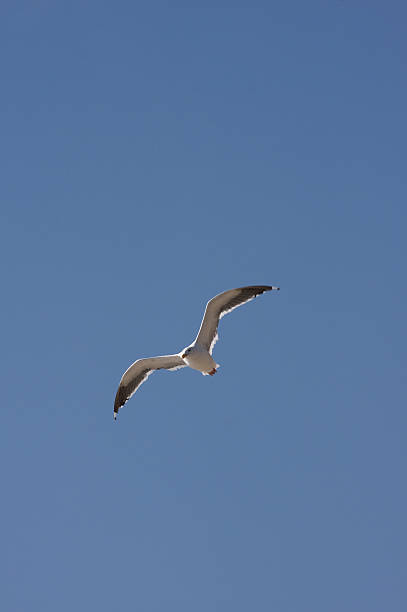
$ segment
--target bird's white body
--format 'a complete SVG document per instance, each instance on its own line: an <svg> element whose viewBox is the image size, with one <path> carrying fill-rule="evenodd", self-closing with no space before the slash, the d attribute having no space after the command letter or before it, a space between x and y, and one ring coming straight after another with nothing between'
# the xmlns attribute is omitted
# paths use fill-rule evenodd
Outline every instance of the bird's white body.
<svg viewBox="0 0 407 612"><path fill-rule="evenodd" d="M197 343L183 350L181 354L180 354L188 366L193 369L200 371L204 376L215 370L219 365L214 360L208 351L208 350L203 347ZM186 355L186 350L188 352Z"/></svg>

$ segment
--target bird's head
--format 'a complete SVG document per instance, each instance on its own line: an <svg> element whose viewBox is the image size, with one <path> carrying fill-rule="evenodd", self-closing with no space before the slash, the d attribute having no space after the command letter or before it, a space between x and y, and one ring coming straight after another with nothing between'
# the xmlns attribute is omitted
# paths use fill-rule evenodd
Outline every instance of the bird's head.
<svg viewBox="0 0 407 612"><path fill-rule="evenodd" d="M194 347L186 347L182 352L181 357L184 359L192 352L193 348Z"/></svg>

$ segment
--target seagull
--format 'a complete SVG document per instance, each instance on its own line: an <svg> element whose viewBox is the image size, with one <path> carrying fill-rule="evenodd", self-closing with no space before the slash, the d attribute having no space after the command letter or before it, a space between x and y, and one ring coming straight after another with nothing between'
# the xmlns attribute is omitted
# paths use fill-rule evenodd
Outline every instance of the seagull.
<svg viewBox="0 0 407 612"><path fill-rule="evenodd" d="M252 300L265 292L273 290L279 290L279 287L271 286L246 286L226 291L215 296L207 303L205 311L197 337L192 344L186 347L178 354L139 359L132 364L122 376L116 395L114 405L114 419L116 420L119 410L133 395L145 380L156 370L164 369L174 371L184 367L189 367L198 371L205 375L213 376L219 367L212 357L213 348L218 338L218 325L221 318L236 308Z"/></svg>

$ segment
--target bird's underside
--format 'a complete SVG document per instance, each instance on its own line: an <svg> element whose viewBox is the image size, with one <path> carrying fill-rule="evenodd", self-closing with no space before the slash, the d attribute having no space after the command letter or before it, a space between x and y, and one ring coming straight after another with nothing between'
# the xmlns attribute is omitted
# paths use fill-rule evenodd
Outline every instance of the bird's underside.
<svg viewBox="0 0 407 612"><path fill-rule="evenodd" d="M205 375L214 375L218 366L212 358L212 350L218 338L217 332L219 321L224 315L265 292L280 289L273 286L247 286L223 292L210 300L207 304L198 334L194 342L177 354L141 359L133 363L123 375L117 391L114 406L114 418L116 419L120 408L127 402L146 379L156 370L164 369L172 371L185 367L189 367L199 371Z"/></svg>

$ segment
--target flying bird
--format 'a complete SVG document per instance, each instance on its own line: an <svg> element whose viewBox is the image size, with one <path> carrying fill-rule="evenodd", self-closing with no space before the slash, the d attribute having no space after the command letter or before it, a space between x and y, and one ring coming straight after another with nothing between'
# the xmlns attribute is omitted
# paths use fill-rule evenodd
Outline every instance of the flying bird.
<svg viewBox="0 0 407 612"><path fill-rule="evenodd" d="M259 295L272 290L279 290L279 287L271 286L248 286L229 290L215 296L207 304L198 334L193 343L185 348L178 354L139 359L132 364L122 376L115 398L114 409L114 419L116 420L119 410L133 395L145 380L156 370L164 369L174 371L187 366L200 372L204 375L214 376L219 366L212 357L213 348L218 338L218 325L221 318L236 308L250 301Z"/></svg>

